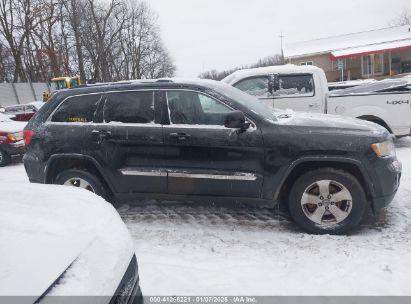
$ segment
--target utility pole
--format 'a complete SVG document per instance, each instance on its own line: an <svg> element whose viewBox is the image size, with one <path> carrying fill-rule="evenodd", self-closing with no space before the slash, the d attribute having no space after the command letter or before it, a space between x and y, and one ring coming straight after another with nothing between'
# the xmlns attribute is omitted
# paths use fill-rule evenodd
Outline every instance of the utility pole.
<svg viewBox="0 0 411 304"><path fill-rule="evenodd" d="M282 63L284 66L285 62L284 56L283 45L283 38L285 38L285 35L284 37L283 32L281 32L279 38L280 36L281 50Z"/></svg>

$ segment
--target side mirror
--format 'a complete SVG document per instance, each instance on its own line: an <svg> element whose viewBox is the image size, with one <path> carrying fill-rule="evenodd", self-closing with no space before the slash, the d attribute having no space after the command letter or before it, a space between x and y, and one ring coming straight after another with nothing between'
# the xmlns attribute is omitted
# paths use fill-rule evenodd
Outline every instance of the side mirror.
<svg viewBox="0 0 411 304"><path fill-rule="evenodd" d="M229 128L245 130L249 128L251 123L247 122L246 122L244 113L240 111L233 111L228 113L225 117L225 127Z"/></svg>
<svg viewBox="0 0 411 304"><path fill-rule="evenodd" d="M273 74L275 75L270 75L268 81L268 92L271 94L275 94L273 93L280 90L280 85L279 74Z"/></svg>

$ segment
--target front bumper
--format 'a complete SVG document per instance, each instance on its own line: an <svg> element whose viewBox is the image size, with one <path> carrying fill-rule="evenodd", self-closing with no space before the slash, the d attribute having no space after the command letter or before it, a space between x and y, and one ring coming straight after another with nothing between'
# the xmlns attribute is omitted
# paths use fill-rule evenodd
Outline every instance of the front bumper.
<svg viewBox="0 0 411 304"><path fill-rule="evenodd" d="M136 256L134 255L120 283L112 299L111 298L110 304L143 304L143 298L139 282L138 266Z"/></svg>
<svg viewBox="0 0 411 304"><path fill-rule="evenodd" d="M392 202L400 185L402 166L401 162L395 158L382 160L374 164L373 168L373 172L374 178L373 177L374 195L372 201L372 206L375 213L380 209L385 207Z"/></svg>

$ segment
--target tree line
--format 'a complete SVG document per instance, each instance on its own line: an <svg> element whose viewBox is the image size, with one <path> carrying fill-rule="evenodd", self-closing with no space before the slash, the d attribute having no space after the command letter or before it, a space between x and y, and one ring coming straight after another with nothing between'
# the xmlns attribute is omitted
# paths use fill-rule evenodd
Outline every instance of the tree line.
<svg viewBox="0 0 411 304"><path fill-rule="evenodd" d="M198 76L199 78L217 80L221 80L227 76L238 70L252 68L264 67L268 66L279 65L283 64L283 58L281 55L277 54L277 55L267 57L259 59L256 63L248 65L244 65L240 66L227 70L220 71L214 70L207 71L202 73Z"/></svg>
<svg viewBox="0 0 411 304"><path fill-rule="evenodd" d="M170 56L162 41L156 15L147 3L133 0L0 0L0 82L46 82L51 78L79 74L83 82L89 79L101 82L147 78L173 77L176 69Z"/></svg>

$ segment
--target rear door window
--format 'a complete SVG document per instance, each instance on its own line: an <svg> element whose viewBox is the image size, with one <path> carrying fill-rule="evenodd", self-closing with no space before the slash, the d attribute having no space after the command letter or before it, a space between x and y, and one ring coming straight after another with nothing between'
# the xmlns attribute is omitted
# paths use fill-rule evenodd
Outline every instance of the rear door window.
<svg viewBox="0 0 411 304"><path fill-rule="evenodd" d="M89 123L94 121L93 119L96 114L98 106L103 99L101 94L90 94L92 95L87 95L70 97L61 104L56 111L52 117L51 121L54 122L77 123Z"/></svg>
<svg viewBox="0 0 411 304"><path fill-rule="evenodd" d="M278 91L273 92L273 96L288 97L305 97L314 96L314 85L313 76L309 74L298 74L296 75L279 75L279 83L280 87Z"/></svg>
<svg viewBox="0 0 411 304"><path fill-rule="evenodd" d="M104 122L108 123L112 122L125 123L148 124L154 124L155 117L154 102L154 91L140 91L138 92L134 91L132 92L125 92L111 93L107 94L107 99L103 111L103 116Z"/></svg>

